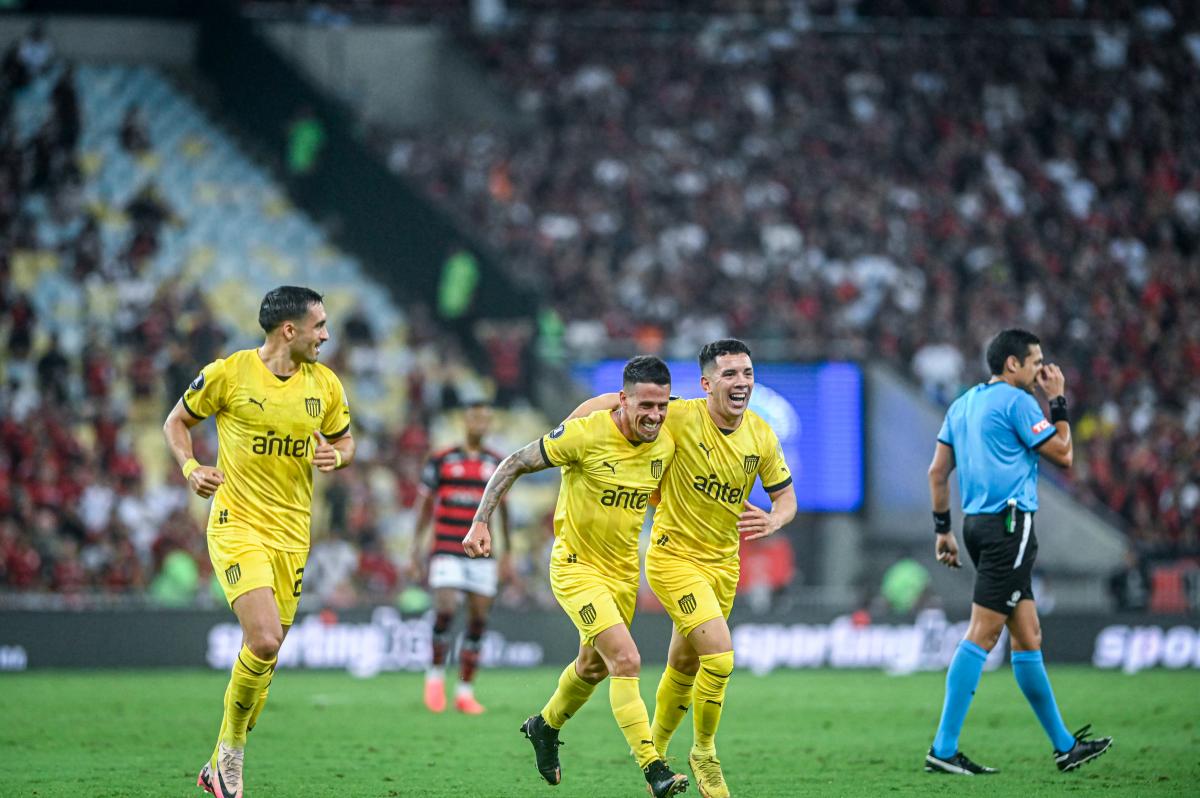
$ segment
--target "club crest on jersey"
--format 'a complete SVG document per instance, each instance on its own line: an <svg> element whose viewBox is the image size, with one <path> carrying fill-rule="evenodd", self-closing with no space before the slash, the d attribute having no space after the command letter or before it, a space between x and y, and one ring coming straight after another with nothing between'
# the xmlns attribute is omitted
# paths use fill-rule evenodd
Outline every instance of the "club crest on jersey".
<svg viewBox="0 0 1200 798"><path fill-rule="evenodd" d="M743 463L743 469L746 474L752 474L757 470L760 460L760 455L745 455Z"/></svg>
<svg viewBox="0 0 1200 798"><path fill-rule="evenodd" d="M656 459L651 461L650 466L650 471L653 479L659 479L662 477L663 469L663 463L661 459Z"/></svg>
<svg viewBox="0 0 1200 798"><path fill-rule="evenodd" d="M678 602L681 611L685 614L691 614L697 609L697 602L693 593L689 593L681 596Z"/></svg>
<svg viewBox="0 0 1200 798"><path fill-rule="evenodd" d="M321 415L321 399L316 397L305 397L305 407L307 414L314 418L319 418Z"/></svg>
<svg viewBox="0 0 1200 798"><path fill-rule="evenodd" d="M189 385L189 389L193 391L198 391L202 389L205 383L205 376L202 371Z"/></svg>
<svg viewBox="0 0 1200 798"><path fill-rule="evenodd" d="M591 625L596 621L597 615L596 611L592 603L588 603L579 610L581 619L585 625Z"/></svg>
<svg viewBox="0 0 1200 798"><path fill-rule="evenodd" d="M235 585L240 580L241 572L240 563L235 563L225 570L225 576L229 585Z"/></svg>

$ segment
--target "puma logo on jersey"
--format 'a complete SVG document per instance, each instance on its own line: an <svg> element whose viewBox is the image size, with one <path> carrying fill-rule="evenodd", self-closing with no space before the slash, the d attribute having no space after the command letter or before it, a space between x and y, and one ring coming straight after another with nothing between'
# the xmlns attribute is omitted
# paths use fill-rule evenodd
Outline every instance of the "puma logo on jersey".
<svg viewBox="0 0 1200 798"><path fill-rule="evenodd" d="M711 456L713 450L709 447L703 442L698 442L698 446L705 452L706 458Z"/></svg>
<svg viewBox="0 0 1200 798"><path fill-rule="evenodd" d="M261 411L265 412L265 403L267 400L265 397L262 401L252 398L248 398L249 402L259 407Z"/></svg>
<svg viewBox="0 0 1200 798"><path fill-rule="evenodd" d="M608 462L602 462L601 465L609 469L611 473L615 476L616 465Z"/></svg>

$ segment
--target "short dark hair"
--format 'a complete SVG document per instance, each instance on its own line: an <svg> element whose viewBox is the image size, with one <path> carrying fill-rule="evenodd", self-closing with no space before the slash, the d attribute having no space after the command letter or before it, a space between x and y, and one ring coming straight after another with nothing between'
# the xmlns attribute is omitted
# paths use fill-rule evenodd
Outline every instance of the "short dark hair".
<svg viewBox="0 0 1200 798"><path fill-rule="evenodd" d="M986 352L986 361L992 375L1002 375L1008 356L1015 356L1022 365L1029 354L1029 346L1041 344L1039 338L1030 332L1019 329L1008 329L999 333L989 342Z"/></svg>
<svg viewBox="0 0 1200 798"><path fill-rule="evenodd" d="M310 288L294 286L280 286L267 293L261 302L259 314L259 324L265 332L270 333L285 321L297 321L306 315L311 305L323 303L323 296Z"/></svg>
<svg viewBox="0 0 1200 798"><path fill-rule="evenodd" d="M648 355L640 355L630 359L626 364L623 371L623 386L627 391L634 385L640 383L649 383L668 386L672 383L669 369L665 362L656 356Z"/></svg>
<svg viewBox="0 0 1200 798"><path fill-rule="evenodd" d="M742 340L730 338L722 339L706 344L700 351L698 361L702 373L706 371L716 360L719 356L733 354L741 354L752 355L749 348Z"/></svg>

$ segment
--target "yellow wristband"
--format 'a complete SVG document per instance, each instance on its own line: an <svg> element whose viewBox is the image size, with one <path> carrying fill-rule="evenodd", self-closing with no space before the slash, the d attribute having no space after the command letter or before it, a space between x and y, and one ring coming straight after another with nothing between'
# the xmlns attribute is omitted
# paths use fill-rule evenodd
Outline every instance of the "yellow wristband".
<svg viewBox="0 0 1200 798"><path fill-rule="evenodd" d="M334 448L335 458L335 470L343 467L343 456L339 449Z"/></svg>
<svg viewBox="0 0 1200 798"><path fill-rule="evenodd" d="M182 474L185 479L189 479L192 472L201 465L195 458L189 458L182 467Z"/></svg>

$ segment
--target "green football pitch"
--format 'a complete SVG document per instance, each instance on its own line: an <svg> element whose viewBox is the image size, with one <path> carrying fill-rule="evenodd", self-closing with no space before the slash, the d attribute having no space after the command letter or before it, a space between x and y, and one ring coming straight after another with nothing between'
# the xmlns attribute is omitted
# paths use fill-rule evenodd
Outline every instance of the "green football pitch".
<svg viewBox="0 0 1200 798"><path fill-rule="evenodd" d="M938 717L942 695L942 674L894 677L872 672L780 672L762 678L740 670L732 681L718 743L734 796L902 796L906 795L1079 796L1101 793L1114 796L1197 795L1200 785L1200 673L1149 671L1134 676L1058 666L1050 674L1071 730L1086 722L1117 739L1111 752L1071 775L1056 772L1047 742L1007 669L985 674L966 725L961 747L978 760L1002 769L998 776L969 778L927 775L920 768ZM247 752L247 796L259 796L529 796L597 798L645 795L644 783L611 716L605 686L562 732L564 783L555 789L542 784L533 766L532 750L517 729L523 718L540 708L555 683L557 670L482 672L477 693L489 711L480 717L429 714L421 705L422 676L396 673L360 681L341 673L279 672L260 725L251 735ZM214 672L109 672L0 675L0 796L202 796L193 783L217 732L225 676ZM670 751L676 762L685 762L691 734L689 717ZM651 709L658 668L644 674L643 692Z"/></svg>

